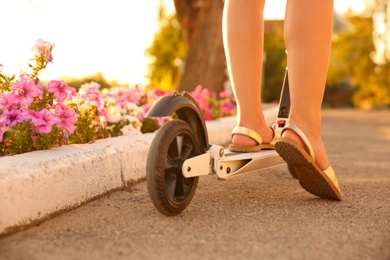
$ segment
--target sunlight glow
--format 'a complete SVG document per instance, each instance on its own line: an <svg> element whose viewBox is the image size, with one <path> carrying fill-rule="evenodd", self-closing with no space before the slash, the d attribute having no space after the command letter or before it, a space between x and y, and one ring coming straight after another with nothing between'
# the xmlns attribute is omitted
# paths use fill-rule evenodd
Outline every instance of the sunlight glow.
<svg viewBox="0 0 390 260"><path fill-rule="evenodd" d="M288 0L267 0L265 6L265 18L272 19L283 19L285 11L286 1ZM364 1L366 0L334 0L334 6L335 10L341 14L346 12L348 9L352 9L354 12L359 13L363 11L364 7Z"/></svg>
<svg viewBox="0 0 390 260"><path fill-rule="evenodd" d="M157 20L157 7L159 0L136 1L120 0L109 1L105 0L14 0L10 1L0 0L3 12L0 17L2 39L0 51L0 62L4 67L4 73L9 74L19 73L21 69L28 71L28 59L32 58L31 48L37 40L41 38L54 44L53 56L54 60L39 77L44 80L57 79L63 76L81 77L101 71L108 80L116 80L121 83L145 83L144 76L147 69L147 61L145 57L145 50L151 43L154 33L158 27ZM268 0L266 6L266 18L283 18L285 0ZM352 4L358 11L363 5L364 0L335 0L335 8L343 12ZM169 11L174 11L173 0L164 0Z"/></svg>

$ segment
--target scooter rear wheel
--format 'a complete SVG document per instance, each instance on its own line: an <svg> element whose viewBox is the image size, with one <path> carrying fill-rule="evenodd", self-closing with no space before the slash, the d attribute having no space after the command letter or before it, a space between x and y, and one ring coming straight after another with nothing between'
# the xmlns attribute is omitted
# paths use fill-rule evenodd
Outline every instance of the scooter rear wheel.
<svg viewBox="0 0 390 260"><path fill-rule="evenodd" d="M178 119L174 119L164 124L158 131L151 144L147 161L147 169L146 176L149 195L155 207L163 214L169 216L177 215L181 212L188 206L194 195L197 185L199 177L189 178L185 178L182 173L182 166L184 161L201 153L196 137L191 128L186 122Z"/></svg>

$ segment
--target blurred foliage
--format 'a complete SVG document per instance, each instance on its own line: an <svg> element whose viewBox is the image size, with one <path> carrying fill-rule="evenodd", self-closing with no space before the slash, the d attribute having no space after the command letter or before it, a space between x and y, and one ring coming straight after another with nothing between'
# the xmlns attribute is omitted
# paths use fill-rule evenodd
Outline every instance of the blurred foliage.
<svg viewBox="0 0 390 260"><path fill-rule="evenodd" d="M104 138L103 132L103 128L100 122L96 116L98 114L96 106L90 105L89 104L88 109L84 109L79 112L78 120L75 124L76 129L74 133L69 136L69 144L79 143L80 144L91 143L99 139Z"/></svg>
<svg viewBox="0 0 390 260"><path fill-rule="evenodd" d="M376 58L378 62L383 63L389 63L390 61L390 0L366 0L365 2L366 8L365 15L373 17L375 25L377 25L376 30L373 31L373 35L377 48L377 53ZM388 46L387 48L384 46Z"/></svg>
<svg viewBox="0 0 390 260"><path fill-rule="evenodd" d="M365 109L370 109L376 107L386 107L390 106L390 94L389 83L386 77L386 64L378 64L374 62L375 49L375 45L373 36L374 26L372 17L351 16L346 18L352 26L352 30L340 33L334 37L328 76L328 87L334 91L338 88L344 88L349 85L354 91L351 102L355 107L359 107Z"/></svg>
<svg viewBox="0 0 390 260"><path fill-rule="evenodd" d="M29 122L23 122L18 124L14 127L9 129L9 130L3 141L0 144L0 156L7 154L11 155L28 152L33 150L33 140L30 135L30 131L31 127Z"/></svg>
<svg viewBox="0 0 390 260"><path fill-rule="evenodd" d="M10 77L5 75L1 73L0 74L0 93L8 92L12 91L11 90L12 85L15 80L15 75L10 76Z"/></svg>
<svg viewBox="0 0 390 260"><path fill-rule="evenodd" d="M271 20L269 21L265 21L264 46L264 51L263 82L262 97L264 102L278 102L284 78L285 69L287 65L287 56L285 50L283 26L283 20Z"/></svg>
<svg viewBox="0 0 390 260"><path fill-rule="evenodd" d="M182 34L180 25L175 14L167 14L165 7L161 1L160 1L158 13L158 19L160 26L159 30L155 33L153 41L150 47L146 51L146 56L150 59L149 68L149 72L147 76L149 80L149 87L155 87L164 90L175 90L179 84L181 75L180 71L181 67L182 59L186 57L188 48L184 38Z"/></svg>
<svg viewBox="0 0 390 260"><path fill-rule="evenodd" d="M358 15L351 12L341 15L347 29L334 33L324 102L332 106L353 106L368 109L379 107L390 107L390 51L387 47L382 53L378 49L378 41L386 40L386 33L390 33L389 5L387 0L366 0L366 12ZM173 91L178 85L180 78L180 72L181 60L187 55L187 47L182 35L180 26L175 16L166 14L164 6L160 3L159 15L160 29L155 35L152 45L146 52L151 61L149 65L149 76L150 86ZM283 21L265 21L264 49L265 53L263 72L263 102L278 102L283 81L284 70L287 64L286 59L283 30ZM380 34L374 24L378 19L385 25L384 36Z"/></svg>
<svg viewBox="0 0 390 260"><path fill-rule="evenodd" d="M117 86L121 85L116 82L111 82L107 80L101 72L99 72L94 74L85 76L79 78L71 77L63 77L62 80L64 80L70 86L74 88L78 91L81 85L85 84L87 82L94 82L98 83L101 87L99 88L102 89L110 88L113 86Z"/></svg>
<svg viewBox="0 0 390 260"><path fill-rule="evenodd" d="M142 121L141 132L144 133L151 133L157 130L160 126L158 122L152 118L144 118L143 123Z"/></svg>

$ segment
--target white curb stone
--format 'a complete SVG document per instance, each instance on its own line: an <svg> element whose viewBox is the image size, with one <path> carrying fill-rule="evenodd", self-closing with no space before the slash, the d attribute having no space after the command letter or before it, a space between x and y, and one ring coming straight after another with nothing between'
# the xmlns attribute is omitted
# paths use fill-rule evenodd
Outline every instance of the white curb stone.
<svg viewBox="0 0 390 260"><path fill-rule="evenodd" d="M125 136L99 140L91 144L69 145L49 150L37 151L19 155L0 157L0 235L4 235L24 228L34 223L47 219L51 216L76 207L90 200L113 190L126 187L145 178L146 160L151 142L155 133L136 136ZM206 123L211 144L225 145L231 140L230 134L236 123L236 117L232 116ZM275 120L278 107L270 107L265 112L267 123L272 124Z"/></svg>

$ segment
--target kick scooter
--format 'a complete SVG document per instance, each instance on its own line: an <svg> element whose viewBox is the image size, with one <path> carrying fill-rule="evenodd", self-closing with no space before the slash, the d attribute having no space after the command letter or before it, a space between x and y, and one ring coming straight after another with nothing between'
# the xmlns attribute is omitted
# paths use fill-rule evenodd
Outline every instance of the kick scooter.
<svg viewBox="0 0 390 260"><path fill-rule="evenodd" d="M208 175L217 175L219 179L227 179L241 175L285 164L282 158L273 150L266 150L250 153L239 153L231 152L222 146L209 144L206 125L201 112L192 96L186 92L180 93L175 92L172 96L166 96L159 100L147 113L146 117L160 117L173 116L171 120L162 125L156 134L151 144L147 160L146 178L149 195L155 207L163 214L168 216L177 215L188 206L194 195L197 185L199 176ZM278 134L288 121L290 106L290 100L288 78L288 72L286 68L279 105L277 120L272 127ZM293 169L289 168L290 172L294 177Z"/></svg>

